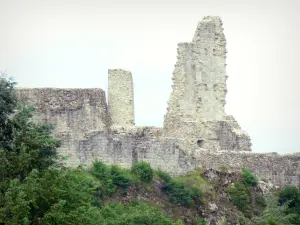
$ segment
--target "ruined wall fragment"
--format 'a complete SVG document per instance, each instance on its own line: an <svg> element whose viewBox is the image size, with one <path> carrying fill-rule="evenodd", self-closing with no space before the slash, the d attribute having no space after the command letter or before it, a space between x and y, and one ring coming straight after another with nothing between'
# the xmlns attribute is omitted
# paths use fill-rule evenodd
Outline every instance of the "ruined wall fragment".
<svg viewBox="0 0 300 225"><path fill-rule="evenodd" d="M197 95L198 101L195 103L198 107L197 116L198 114L198 120L222 120L225 115L225 99L227 91L226 84L226 41L222 26L222 22L219 17L211 16L207 16L199 23L195 32L192 43L194 43L194 62L196 70L196 77Z"/></svg>
<svg viewBox="0 0 300 225"><path fill-rule="evenodd" d="M161 169L173 175L182 175L200 167L217 169L225 166L234 170L240 170L245 167L249 168L263 180L269 181L275 185L282 186L289 184L300 187L300 153L281 155L274 153L258 153L235 151L211 151L205 150L188 152L185 148L187 140L162 136L162 130L158 128L148 127L136 127L127 132L116 130L107 134L103 132L93 132L87 135L86 139L80 141L79 149L77 149L80 155L80 162L89 165L97 159L110 164L117 164L129 168L136 162L141 161L149 162L154 169Z"/></svg>
<svg viewBox="0 0 300 225"><path fill-rule="evenodd" d="M131 72L125 70L119 69L109 69L108 72L108 109L111 119L113 125L118 125L123 126L130 125L134 125L134 95L132 75Z"/></svg>
<svg viewBox="0 0 300 225"><path fill-rule="evenodd" d="M54 133L55 137L62 141L62 146L58 150L59 154L68 157L68 165L77 165L80 163L76 150L78 147L79 140L84 138L87 133L94 130L108 132L109 124L110 123L107 108L106 100L104 91L100 89L72 89L50 88L34 88L30 89L22 88L17 90L18 96L20 100L28 105L33 105L35 108L34 118L40 122L54 124L55 128Z"/></svg>
<svg viewBox="0 0 300 225"><path fill-rule="evenodd" d="M226 50L225 46L226 42L223 32L222 23L219 17L205 17L198 25L192 43L182 43L178 44L178 53L177 60L173 74L173 89L168 104L168 110L165 119L164 127L167 129L178 125L181 121L194 120L200 121L203 120L219 120L224 119L225 113L224 109L226 92ZM178 120L180 116L182 120Z"/></svg>
<svg viewBox="0 0 300 225"><path fill-rule="evenodd" d="M239 170L246 167L251 169L261 180L269 181L273 184L279 186L283 186L288 184L293 185L300 187L300 153L287 154L281 155L277 153L257 153L247 152L225 151L219 151L215 152L207 151L197 152L191 157L197 158L195 165L205 168L215 168L226 167L234 169Z"/></svg>
<svg viewBox="0 0 300 225"><path fill-rule="evenodd" d="M178 46L178 53L177 60L173 74L173 82L172 89L164 122L165 136L190 139L189 144L186 148L190 150L193 149L207 149L217 151L222 150L251 151L251 144L250 137L244 132L233 118L226 116L225 109L225 99L227 91L226 82L227 77L226 72L226 41L222 26L222 22L219 17L209 16L203 19L198 25L191 43L180 43Z"/></svg>

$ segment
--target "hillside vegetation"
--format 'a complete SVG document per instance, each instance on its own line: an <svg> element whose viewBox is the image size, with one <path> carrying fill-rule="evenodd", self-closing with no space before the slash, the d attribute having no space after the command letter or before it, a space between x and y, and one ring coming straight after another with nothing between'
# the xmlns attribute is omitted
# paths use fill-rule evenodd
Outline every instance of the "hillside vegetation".
<svg viewBox="0 0 300 225"><path fill-rule="evenodd" d="M300 224L300 191L298 187L288 186L280 190L271 190L267 192L261 187L262 183L247 167L240 171L233 171L226 167L206 170L199 168L184 176L172 177L163 171L155 170L146 162L138 162L129 169L125 169L115 165L108 165L96 160L90 169L83 166L74 169L66 167L56 153L56 149L60 146L60 142L51 135L53 129L52 125L38 123L32 119L33 107L20 105L17 100L14 87L15 83L11 80L0 79L0 224L15 225L41 224L66 225L77 224L136 225L172 225L191 224L195 225L214 224L267 224L271 225Z"/></svg>

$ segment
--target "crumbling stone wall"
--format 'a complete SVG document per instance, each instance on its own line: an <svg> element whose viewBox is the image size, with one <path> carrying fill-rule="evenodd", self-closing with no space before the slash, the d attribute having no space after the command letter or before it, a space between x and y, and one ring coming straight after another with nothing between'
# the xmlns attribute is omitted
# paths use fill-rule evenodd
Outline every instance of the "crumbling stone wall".
<svg viewBox="0 0 300 225"><path fill-rule="evenodd" d="M110 164L117 164L129 168L137 161L145 161L150 163L153 168L159 168L173 175L181 175L200 167L217 169L225 166L234 170L239 170L245 167L249 168L257 174L262 180L269 181L275 185L280 186L288 184L295 185L300 187L300 153L281 155L274 153L260 153L229 151L210 151L206 150L198 151L194 149L190 151L186 151L186 140L182 139L163 137L163 133L162 129L151 127L136 127L125 132L121 129L117 129L110 133L106 133L101 131L88 134L84 140L81 140L76 151L80 159L80 163L91 165L92 162L97 159Z"/></svg>
<svg viewBox="0 0 300 225"><path fill-rule="evenodd" d="M210 151L203 151L200 153L195 152L191 157L197 159L195 162L195 166L200 166L206 168L217 168L221 166L225 166L234 169L239 170L245 167L249 168L257 174L260 178L264 180L269 181L275 185L282 186L289 184L294 185L300 187L300 153L297 153L281 155L277 153L257 153L247 152L225 151L212 152Z"/></svg>
<svg viewBox="0 0 300 225"><path fill-rule="evenodd" d="M191 120L195 121L208 120L219 120L224 119L225 113L224 107L225 103L226 90L226 42L222 27L222 23L219 17L205 17L198 25L192 42L178 44L178 51L177 62L173 74L173 90L170 97L168 110L165 119L165 128L168 128L177 123L178 116L183 120Z"/></svg>
<svg viewBox="0 0 300 225"><path fill-rule="evenodd" d="M21 101L29 105L33 105L36 111L34 116L37 121L54 124L56 126L54 134L58 139L62 140L62 146L57 150L61 155L69 157L68 164L71 165L77 165L80 163L75 150L77 148L79 140L84 138L87 133L94 130L106 132L107 134L110 124L110 119L107 110L106 100L104 91L100 89L70 89L48 88L34 88L32 89L22 88L17 90L18 95Z"/></svg>
<svg viewBox="0 0 300 225"><path fill-rule="evenodd" d="M108 134L101 132L94 132L89 134L85 140L81 140L77 150L79 156L80 154L80 163L90 165L93 161L97 159L110 164L117 164L129 168L137 161L145 161L150 163L155 168L160 168L180 174L182 171L178 166L178 162L180 153L177 144L176 146L177 140L173 139L161 138L161 129L153 127L136 127L127 132L124 133L122 129L116 129Z"/></svg>
<svg viewBox="0 0 300 225"><path fill-rule="evenodd" d="M132 76L131 72L120 69L115 69L111 70L108 70L108 109L111 119L113 125L119 125L123 126L130 125L134 125L134 98L133 83Z"/></svg>
<svg viewBox="0 0 300 225"><path fill-rule="evenodd" d="M195 33L192 42L178 44L178 51L177 62L173 74L173 79L172 92L168 103L168 107L164 122L165 136L190 139L190 145L186 148L193 148L196 141L201 149L220 150L251 151L251 144L250 137L242 130L233 117L226 116L224 107L227 90L226 85L226 40L223 31L221 18L209 16L203 19L198 25Z"/></svg>
<svg viewBox="0 0 300 225"><path fill-rule="evenodd" d="M219 120L223 119L225 115L225 111L224 107L225 103L225 97L227 92L226 83L226 40L223 31L221 18L217 17L207 16L199 23L195 32L192 43L194 44L194 62L196 74L197 96L198 101L196 103L198 106L198 120Z"/></svg>

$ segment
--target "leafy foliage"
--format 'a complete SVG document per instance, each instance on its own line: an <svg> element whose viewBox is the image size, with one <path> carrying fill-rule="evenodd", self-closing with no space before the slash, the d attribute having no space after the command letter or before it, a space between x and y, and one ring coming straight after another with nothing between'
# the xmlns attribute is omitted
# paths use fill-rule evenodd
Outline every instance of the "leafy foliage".
<svg viewBox="0 0 300 225"><path fill-rule="evenodd" d="M97 161L93 164L92 170L91 168L91 173L99 179L101 183L101 187L102 195L100 196L104 197L104 195L109 195L109 196L116 192L118 188L122 188L126 191L128 187L132 184L133 184L133 177L128 170L124 169L121 168L115 165L109 166L101 162Z"/></svg>
<svg viewBox="0 0 300 225"><path fill-rule="evenodd" d="M248 188L244 185L244 183L239 182L235 182L234 185L229 188L228 191L230 198L230 199L240 210L244 212L249 209L250 200Z"/></svg>
<svg viewBox="0 0 300 225"><path fill-rule="evenodd" d="M14 88L15 83L11 80L5 80L0 77L0 213L0 225L32 224L61 225L81 224L132 225L140 224L163 225L183 225L181 221L174 222L159 208L131 199L130 193L126 193L130 187L136 187L135 192L141 186L153 187L150 185L139 185L139 181L149 183L153 181L153 171L148 163L142 162L136 163L131 170L121 168L115 165L109 165L96 161L90 170L85 170L81 168L74 169L62 167L57 164L56 148L61 144L52 135L53 126L34 122L33 117L33 107L19 106ZM240 180L235 182L228 190L231 201L243 212L247 212L259 205L266 206L261 217L257 217L253 220L253 224L267 224L271 225L300 224L300 193L299 188L288 186L279 192L279 199L269 197L267 204L262 196L253 195L253 187L257 185L258 179L249 169L243 169ZM197 170L184 176L173 178L168 174L160 170L155 173L161 179L157 183L162 184L160 195L167 194L171 203L177 204L176 208L184 208L181 206L198 206L193 208L198 210L199 204L203 204L202 198L203 192L212 187L201 177L201 171ZM197 217L192 224L206 224L205 220ZM250 219L245 218L243 224L251 224ZM227 224L225 216L223 222Z"/></svg>
<svg viewBox="0 0 300 225"><path fill-rule="evenodd" d="M56 160L56 154L55 150L61 143L52 137L53 126L49 125L39 124L32 120L32 114L34 109L31 107L22 106L18 103L16 93L14 89L15 82L0 77L0 156L1 160L0 169L0 192L4 193L8 187L11 179L17 179L24 180L29 173L34 169L42 171L50 166L55 164Z"/></svg>
<svg viewBox="0 0 300 225"><path fill-rule="evenodd" d="M170 182L172 178L171 177L169 174L161 170L158 170L156 173L159 177L160 178L164 181L166 182Z"/></svg>
<svg viewBox="0 0 300 225"><path fill-rule="evenodd" d="M16 83L11 79L5 79L2 74L1 76L0 74L0 147L2 148L6 148L6 149L10 147L10 144L13 139L13 126L11 120L10 115L13 114L17 106L17 98L14 87Z"/></svg>
<svg viewBox="0 0 300 225"><path fill-rule="evenodd" d="M298 187L287 185L289 186L285 186L279 193L279 202L281 205L288 204L288 206L287 213L291 214L295 214L297 215L292 222L294 223L292 224L300 224L300 190Z"/></svg>
<svg viewBox="0 0 300 225"><path fill-rule="evenodd" d="M299 208L300 210L300 189L294 186L287 185L289 186L285 186L279 193L279 200L281 204L286 204L284 203L289 202L289 207L292 208Z"/></svg>
<svg viewBox="0 0 300 225"><path fill-rule="evenodd" d="M167 174L163 172L159 171L158 174L164 181L165 182L162 188L163 191L169 195L169 199L171 203L186 206L191 206L194 202L195 201L200 200L202 196L202 193L200 189L191 186L191 187L185 184L185 182L180 179L173 179Z"/></svg>
<svg viewBox="0 0 300 225"><path fill-rule="evenodd" d="M286 202L284 205L280 206L277 199L273 196L269 196L267 199L267 206L263 212L262 216L253 220L254 224L261 225L288 225L293 224L292 221L296 218L296 214L287 214L288 205Z"/></svg>
<svg viewBox="0 0 300 225"><path fill-rule="evenodd" d="M135 164L132 169L132 172L139 177L139 179L143 182L149 183L152 182L153 176L153 171L149 163L142 161L135 163Z"/></svg>
<svg viewBox="0 0 300 225"><path fill-rule="evenodd" d="M5 193L4 198L2 203L2 207L0 207L0 224L28 224L29 220L30 201L29 201L22 185L18 179L14 179L9 182L9 187Z"/></svg>
<svg viewBox="0 0 300 225"><path fill-rule="evenodd" d="M249 187L253 187L257 185L258 183L258 178L252 173L250 169L246 168L243 168L241 172L241 177L242 181L245 185Z"/></svg>
<svg viewBox="0 0 300 225"><path fill-rule="evenodd" d="M212 186L207 183L201 175L203 170L203 169L198 168L193 171L191 171L188 173L186 175L177 177L176 180L182 181L186 187L188 187L199 191L199 193L208 192L208 188L209 190Z"/></svg>
<svg viewBox="0 0 300 225"><path fill-rule="evenodd" d="M33 169L44 170L50 166L55 164L56 160L56 149L61 143L52 137L51 132L53 130L53 126L49 125L41 125L36 123L31 120L32 116L33 108L29 107L23 107L11 120L13 132L13 139L10 143L10 148L5 148L5 146L0 146L0 156L2 162L0 166L0 189L3 191L7 186L7 180L17 178L23 180Z"/></svg>
<svg viewBox="0 0 300 225"><path fill-rule="evenodd" d="M5 224L14 224L13 220L20 223L24 220L32 221L35 224L39 224L39 221L42 221L45 214L49 212L51 214L52 207L56 208L63 205L64 213L68 213L82 206L91 206L94 199L93 193L88 191L90 189L96 187L96 182L88 174L84 172L67 169L49 168L41 175L37 170L33 170L25 180L23 183L16 179L11 181L8 189L5 194L5 199L4 206L1 210L1 214L0 216ZM16 210L15 207L19 207L23 210Z"/></svg>
<svg viewBox="0 0 300 225"><path fill-rule="evenodd" d="M149 205L142 203L138 204L131 204L124 206L121 204L110 204L105 206L101 211L101 213L105 221L105 224L112 225L135 225L140 224L163 225L183 225L181 221L174 222L161 212L158 208L149 206Z"/></svg>
<svg viewBox="0 0 300 225"><path fill-rule="evenodd" d="M257 195L254 190L253 187L257 186L258 182L258 179L255 174L252 173L250 169L244 167L241 171L241 175L239 180L235 181L233 186L230 186L227 191L229 195L230 199L237 208L243 212L246 217L250 218L254 215L259 215L263 210L266 205L264 197L260 195Z"/></svg>
<svg viewBox="0 0 300 225"><path fill-rule="evenodd" d="M197 225L206 225L207 224L205 220L202 218L201 218Z"/></svg>

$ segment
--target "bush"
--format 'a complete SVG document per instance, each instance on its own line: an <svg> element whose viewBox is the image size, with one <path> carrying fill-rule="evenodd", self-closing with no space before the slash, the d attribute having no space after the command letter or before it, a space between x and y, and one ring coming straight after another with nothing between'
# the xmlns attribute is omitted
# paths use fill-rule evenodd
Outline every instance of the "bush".
<svg viewBox="0 0 300 225"><path fill-rule="evenodd" d="M289 202L289 207L299 207L300 210L300 189L294 186L285 186L279 193L279 200L281 205L282 205L287 202Z"/></svg>
<svg viewBox="0 0 300 225"><path fill-rule="evenodd" d="M99 179L102 180L107 180L110 176L110 171L109 167L105 164L99 161L95 161L93 164L93 166L91 170L91 173Z"/></svg>
<svg viewBox="0 0 300 225"><path fill-rule="evenodd" d="M149 163L141 161L135 164L132 169L133 174L137 175L142 182L144 182L148 183L152 182L153 176L153 171Z"/></svg>
<svg viewBox="0 0 300 225"><path fill-rule="evenodd" d="M171 176L167 173L161 170L159 170L158 169L157 174L162 180L166 182L170 182L171 180Z"/></svg>
<svg viewBox="0 0 300 225"><path fill-rule="evenodd" d="M93 164L92 170L91 168L91 173L99 179L102 185L101 184L102 197L105 197L102 195L110 195L116 192L118 188L118 187L123 188L127 193L127 189L133 182L133 180L131 175L129 171L125 169L123 169L116 165L109 166L101 162L97 161Z"/></svg>
<svg viewBox="0 0 300 225"><path fill-rule="evenodd" d="M185 182L183 182L179 180L173 180L172 178L172 180L166 183L162 188L162 190L168 194L170 202L174 204L179 204L185 206L190 206L193 202L193 200L199 199L202 195L202 194L198 189L186 187L184 183Z"/></svg>
<svg viewBox="0 0 300 225"><path fill-rule="evenodd" d="M235 182L233 186L228 189L228 193L230 197L230 199L237 207L239 209L244 212L248 210L250 202L249 192L247 188L244 184L244 183L239 182Z"/></svg>
<svg viewBox="0 0 300 225"><path fill-rule="evenodd" d="M254 223L252 224L259 225L281 225L300 224L298 223L294 223L294 220L297 219L297 215L293 213L289 213L288 211L288 207L287 203L284 204L280 206L278 202L278 199L271 195L270 195L268 196L267 197L267 205L262 214L260 217L257 217L252 220Z"/></svg>
<svg viewBox="0 0 300 225"><path fill-rule="evenodd" d="M181 221L174 222L169 218L158 208L142 203L133 204L129 204L124 206L120 204L112 204L112 203L104 206L101 210L101 214L103 218L103 224L116 225L125 225L123 224L130 225L142 224L161 225L184 225Z"/></svg>
<svg viewBox="0 0 300 225"><path fill-rule="evenodd" d="M183 176L177 177L176 180L179 180L183 182L186 187L193 189L196 194L196 192L200 195L202 195L202 193L207 192L211 187L211 185L205 181L201 175L202 171L202 169L201 168L197 168L196 170L190 172Z"/></svg>
<svg viewBox="0 0 300 225"><path fill-rule="evenodd" d="M205 220L206 219L201 218L197 224L198 225L206 225L207 224Z"/></svg>
<svg viewBox="0 0 300 225"><path fill-rule="evenodd" d="M11 79L5 79L5 77L4 76L0 74L0 147L3 148L10 148L11 146L10 142L11 143L14 137L13 134L13 125L11 120L10 117L16 109L18 104L17 99L16 93L14 88L16 83Z"/></svg>
<svg viewBox="0 0 300 225"><path fill-rule="evenodd" d="M252 173L250 169L246 168L243 168L242 171L241 175L242 181L246 186L251 187L251 186L253 187L257 185L258 183L258 178Z"/></svg>
<svg viewBox="0 0 300 225"><path fill-rule="evenodd" d="M263 196L259 195L256 195L255 197L255 201L256 205L259 205L263 207L267 206L267 204L266 200Z"/></svg>
<svg viewBox="0 0 300 225"><path fill-rule="evenodd" d="M132 183L131 175L130 175L129 171L126 171L126 169L123 169L118 166L114 165L112 165L111 168L111 177L113 184L114 184L119 187L128 188Z"/></svg>
<svg viewBox="0 0 300 225"><path fill-rule="evenodd" d="M169 174L163 171L159 170L156 173L164 182L162 189L169 197L169 201L174 204L177 204L185 206L189 206L195 202L198 203L203 195L202 192L202 185L204 180L203 179L198 173L200 171L196 171L185 176L177 177L176 179L172 179Z"/></svg>

